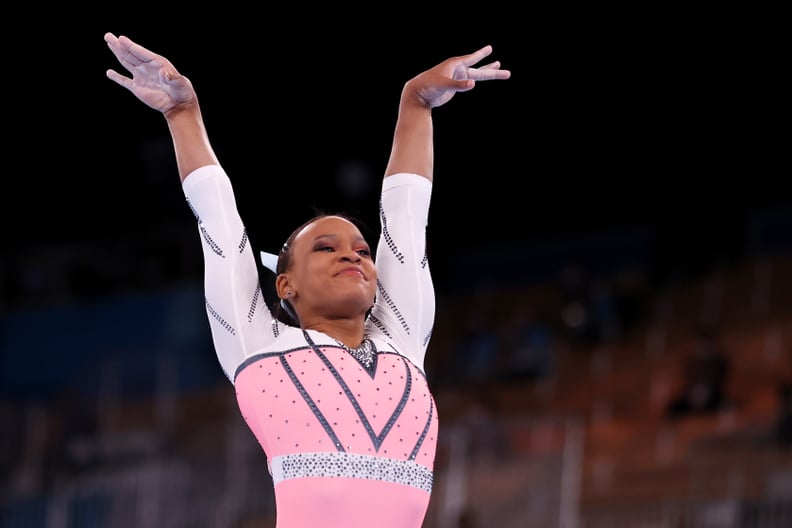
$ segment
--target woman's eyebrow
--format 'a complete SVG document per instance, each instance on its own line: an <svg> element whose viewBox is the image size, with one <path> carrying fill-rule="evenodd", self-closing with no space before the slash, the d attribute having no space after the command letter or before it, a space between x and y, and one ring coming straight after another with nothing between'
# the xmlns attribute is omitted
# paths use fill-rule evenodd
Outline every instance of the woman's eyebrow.
<svg viewBox="0 0 792 528"><path fill-rule="evenodd" d="M313 240L314 243L326 239L330 239L335 242L339 237L339 235L332 233L327 233L325 234L320 234L316 236ZM356 236L352 238L352 243L360 243L368 245L366 238L362 236Z"/></svg>
<svg viewBox="0 0 792 528"><path fill-rule="evenodd" d="M330 233L328 234L320 234L316 236L313 240L315 242L320 241L325 239L329 239L336 240L338 237L338 235Z"/></svg>

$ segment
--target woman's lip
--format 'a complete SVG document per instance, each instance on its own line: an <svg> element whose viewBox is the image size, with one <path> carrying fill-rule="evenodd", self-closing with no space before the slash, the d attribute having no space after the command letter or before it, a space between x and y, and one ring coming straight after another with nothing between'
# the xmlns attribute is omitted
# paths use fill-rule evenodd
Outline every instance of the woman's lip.
<svg viewBox="0 0 792 528"><path fill-rule="evenodd" d="M364 278L365 278L365 276L362 271L361 269L354 267L349 267L343 269L339 271L336 275L349 275L356 274Z"/></svg>

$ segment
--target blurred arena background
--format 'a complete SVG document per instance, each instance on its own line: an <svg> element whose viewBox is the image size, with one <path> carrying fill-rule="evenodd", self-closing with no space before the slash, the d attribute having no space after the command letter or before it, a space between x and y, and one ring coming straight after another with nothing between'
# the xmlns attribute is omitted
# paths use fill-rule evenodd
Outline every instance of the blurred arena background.
<svg viewBox="0 0 792 528"><path fill-rule="evenodd" d="M792 526L792 200L785 187L790 173L783 131L781 37L773 13L704 12L498 11L491 6L464 22L417 13L313 12L310 19L289 13L261 19L226 6L215 12L133 14L50 12L50 19L19 18L26 35L44 50L16 41L7 59L9 159L3 194L4 241L0 263L0 415L4 440L0 446L0 528L253 528L274 526L274 504L264 455L240 418L233 393L214 356L203 304L201 258L197 230L180 190L164 120L103 76L118 64L101 39L104 31L125 34L167 57L196 84L212 141L232 179L255 250L273 250L315 207L352 213L377 230L376 195L389 150L400 87L410 76L443 59L490 43L513 79L464 93L436 111L436 181L429 230L430 256L438 294L437 326L427 359L427 373L436 393L442 427L435 488L426 527L579 528L779 528Z"/></svg>

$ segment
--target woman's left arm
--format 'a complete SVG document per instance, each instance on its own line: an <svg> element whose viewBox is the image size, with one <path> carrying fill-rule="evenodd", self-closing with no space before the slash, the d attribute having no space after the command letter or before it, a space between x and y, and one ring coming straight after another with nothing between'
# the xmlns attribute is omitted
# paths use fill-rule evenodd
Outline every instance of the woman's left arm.
<svg viewBox="0 0 792 528"><path fill-rule="evenodd" d="M472 90L478 81L509 79L511 72L500 68L500 61L495 61L479 67L474 66L492 53L492 47L488 45L470 54L450 58L410 79L404 86L401 95L397 119L390 156L385 173L385 178L400 173L408 173L417 174L431 180L433 179L434 146L433 139L432 109L446 103L458 92L466 92Z"/></svg>
<svg viewBox="0 0 792 528"><path fill-rule="evenodd" d="M433 178L433 138L432 109L449 101L457 92L472 90L478 80L509 79L510 71L501 69L498 61L479 67L473 66L492 53L491 46L486 46L471 54L450 58L409 80L402 90L390 158L385 172L380 203L381 236L377 246L378 293L370 324L375 325L393 341L401 353L411 358L414 363L422 369L426 350L432 334L435 314L435 295L427 256L426 233Z"/></svg>

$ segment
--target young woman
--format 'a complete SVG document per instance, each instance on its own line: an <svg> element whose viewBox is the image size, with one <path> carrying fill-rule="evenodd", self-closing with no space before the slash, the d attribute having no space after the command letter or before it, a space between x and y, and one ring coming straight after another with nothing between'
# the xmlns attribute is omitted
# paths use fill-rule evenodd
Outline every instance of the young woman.
<svg viewBox="0 0 792 528"><path fill-rule="evenodd" d="M262 296L255 257L237 210L233 189L209 142L193 84L166 59L127 38L106 33L105 41L131 78L109 69L107 76L165 117L172 138L184 195L197 220L205 263L206 307L218 361L235 389L241 414L265 451L274 485L278 528L315 527L420 528L430 503L439 417L423 366L435 316L435 297L426 254L426 232L433 176L432 109L449 101L456 93L472 90L478 81L510 78L498 61L474 66L493 52L489 45L469 54L448 59L404 83L393 141L380 196L380 233L375 256L357 226L342 215L326 215L311 219L296 229L276 255L260 254L265 264L275 269L278 304L269 308Z"/></svg>

